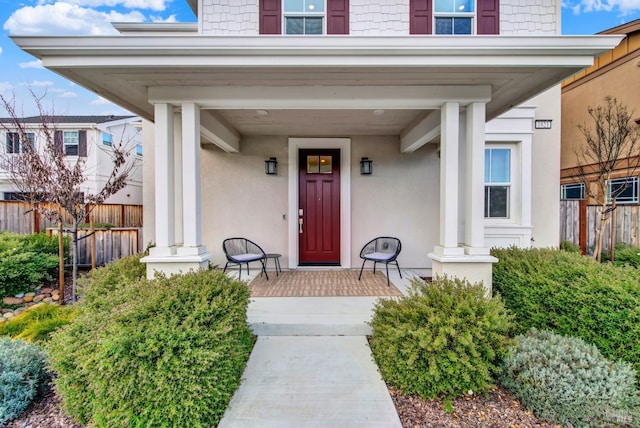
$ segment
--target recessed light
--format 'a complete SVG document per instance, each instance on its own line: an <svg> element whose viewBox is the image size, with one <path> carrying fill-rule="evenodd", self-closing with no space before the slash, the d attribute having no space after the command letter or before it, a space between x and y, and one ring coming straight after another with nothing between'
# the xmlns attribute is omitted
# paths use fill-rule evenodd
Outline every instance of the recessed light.
<svg viewBox="0 0 640 428"><path fill-rule="evenodd" d="M376 109L378 110L374 110L373 113L374 116L380 116L384 115L385 111L386 110L380 109Z"/></svg>
<svg viewBox="0 0 640 428"><path fill-rule="evenodd" d="M264 110L256 110L256 114L259 116L266 116L270 113L268 111Z"/></svg>

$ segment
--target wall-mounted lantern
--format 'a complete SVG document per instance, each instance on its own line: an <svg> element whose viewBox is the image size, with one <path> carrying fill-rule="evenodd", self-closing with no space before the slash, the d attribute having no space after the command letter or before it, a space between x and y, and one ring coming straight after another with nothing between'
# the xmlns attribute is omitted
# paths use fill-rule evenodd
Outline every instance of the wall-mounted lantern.
<svg viewBox="0 0 640 428"><path fill-rule="evenodd" d="M362 175L371 175L372 173L372 160L369 160L367 157L363 157L360 162L361 169L360 167L361 176Z"/></svg>
<svg viewBox="0 0 640 428"><path fill-rule="evenodd" d="M268 175L277 175L277 161L275 157L270 157L270 159L266 160L265 161L265 173Z"/></svg>

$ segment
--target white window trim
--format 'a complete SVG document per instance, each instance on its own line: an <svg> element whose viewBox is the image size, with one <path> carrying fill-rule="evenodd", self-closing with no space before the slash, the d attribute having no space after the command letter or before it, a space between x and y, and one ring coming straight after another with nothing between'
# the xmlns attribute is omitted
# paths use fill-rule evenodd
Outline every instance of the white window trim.
<svg viewBox="0 0 640 428"><path fill-rule="evenodd" d="M485 226L492 227L502 225L519 225L530 226L530 205L530 201L525 200L530 197L530 188L528 193L521 178L524 173L522 159L525 148L523 148L523 141L498 141L493 140L485 142L485 149L510 149L511 153L510 165L511 171L509 197L508 205L509 217L484 217ZM529 212L529 217L522 214Z"/></svg>
<svg viewBox="0 0 640 428"><path fill-rule="evenodd" d="M21 133L17 131L6 131L4 139L4 152L11 155L20 154L25 152L24 147L24 142ZM10 134L16 134L18 138L18 151L12 150L16 147L13 147L11 152L8 151L8 140ZM26 136L29 141L31 146L35 149L35 132L25 132ZM31 140L28 136L32 136Z"/></svg>
<svg viewBox="0 0 640 428"><path fill-rule="evenodd" d="M583 182L578 182L576 183L566 183L561 185L561 200L584 200L586 195L586 190L585 183ZM576 186L580 188L581 190L581 197L576 199L576 198L567 199L566 196L566 188L571 186Z"/></svg>
<svg viewBox="0 0 640 428"><path fill-rule="evenodd" d="M436 18L471 18L471 35L477 34L477 0L473 0L473 12L440 12L436 11L435 0L432 4L433 11L432 16L432 27L434 35L458 35L454 33L448 34L450 33L436 33Z"/></svg>
<svg viewBox="0 0 640 428"><path fill-rule="evenodd" d="M485 154L487 150L509 150L509 182L495 182L487 183L486 180L484 184L485 190L487 186L488 187L508 187L507 200L507 215L504 217L485 217L485 219L498 220L508 220L512 218L513 209L512 204L512 192L514 176L513 170L514 156L514 151L512 147L506 147L494 145L487 144L485 147ZM486 164L485 167L486 170Z"/></svg>
<svg viewBox="0 0 640 428"><path fill-rule="evenodd" d="M321 36L327 34L327 0L321 0L324 1L324 12L287 12L285 9L285 0L282 0L281 6L282 14L282 34L286 36ZM311 17L322 17L322 34L288 34L286 31L286 17L304 17L302 18Z"/></svg>
<svg viewBox="0 0 640 428"><path fill-rule="evenodd" d="M610 197L611 191L611 184L615 182L621 182L619 181L629 180L630 183L630 187L635 188L635 191L632 200L625 200L621 201L616 198L616 205L629 205L638 204L639 200L639 181L637 176L632 176L630 177L623 177L611 179L607 184L607 204L613 203Z"/></svg>
<svg viewBox="0 0 640 428"><path fill-rule="evenodd" d="M80 135L78 130L63 130L62 141L63 139L63 152L65 156L79 156L80 142ZM77 143L66 143L65 134L70 133L75 133L77 138ZM70 146L75 146L77 147L76 154L74 155L70 154L72 155L67 154L67 147Z"/></svg>

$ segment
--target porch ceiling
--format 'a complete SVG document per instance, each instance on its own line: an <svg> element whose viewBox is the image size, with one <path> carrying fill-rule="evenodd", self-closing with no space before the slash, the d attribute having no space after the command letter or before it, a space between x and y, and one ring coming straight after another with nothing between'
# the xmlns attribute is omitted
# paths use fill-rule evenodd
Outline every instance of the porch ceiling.
<svg viewBox="0 0 640 428"><path fill-rule="evenodd" d="M153 120L153 106L149 101L150 90L172 88L177 92L209 88L213 100L216 87L255 87L257 94L263 88L284 88L291 93L297 87L345 87L470 86L490 87L490 100L487 105L487 119L492 118L532 97L592 63L594 57L616 46L623 36L519 37L492 36L454 37L213 37L186 33L172 35L97 37L47 37L13 36L16 45L43 61L44 66L147 119ZM329 109L317 110L312 107L301 112L293 105L270 109L268 116L256 117L256 108L220 107L217 114L242 134L295 134L303 136L323 130L328 134L399 134L410 123L427 113L414 107L387 109L383 116L373 116L371 111L385 107L377 105L342 107L339 101Z"/></svg>

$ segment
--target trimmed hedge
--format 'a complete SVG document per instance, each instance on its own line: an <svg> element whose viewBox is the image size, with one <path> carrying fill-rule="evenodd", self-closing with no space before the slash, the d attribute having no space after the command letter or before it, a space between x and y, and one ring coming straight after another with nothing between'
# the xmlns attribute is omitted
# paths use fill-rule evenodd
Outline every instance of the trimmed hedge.
<svg viewBox="0 0 640 428"><path fill-rule="evenodd" d="M0 425L19 416L31 402L47 379L44 363L45 357L40 348L36 345L19 340L12 340L8 338L0 338Z"/></svg>
<svg viewBox="0 0 640 428"><path fill-rule="evenodd" d="M573 426L627 426L640 424L640 413L638 393L635 388L635 372L629 363L613 363L604 358L595 346L587 344L580 339L557 335L547 331L538 331L534 329L518 337L512 354L504 362L504 369L500 377L501 384L511 391L526 408L534 412L539 418L558 424Z"/></svg>
<svg viewBox="0 0 640 428"><path fill-rule="evenodd" d="M253 344L252 335L246 320L249 292L245 284L231 279L219 271L210 270L169 277L158 276L153 280L139 279L132 281L143 268L128 269L137 263L133 257L112 263L92 277L80 302L81 314L67 326L55 333L49 343L51 369L58 373L56 387L68 412L81 423L109 427L123 426L132 427L189 427L216 426L237 387Z"/></svg>
<svg viewBox="0 0 640 428"><path fill-rule="evenodd" d="M566 336L575 336L597 346L604 356L614 361L621 360L632 363L636 371L640 370L640 275L637 269L629 267L619 267L608 264L599 264L590 258L568 252L549 249L521 249L513 247L506 249L493 249L492 254L500 260L493 266L493 288L501 294L507 308L517 315L518 331L522 333L532 328L551 331Z"/></svg>
<svg viewBox="0 0 640 428"><path fill-rule="evenodd" d="M397 300L381 299L376 305L372 322L373 333L370 342L374 357L386 382L401 389L405 394L416 394L424 398L445 397L450 404L452 398L472 391L478 394L487 391L494 385L494 376L499 370L499 363L506 352L511 320L499 297L487 298L482 285L472 285L464 280L446 278L437 278L431 283L414 281L407 295Z"/></svg>
<svg viewBox="0 0 640 428"><path fill-rule="evenodd" d="M40 285L44 281L51 280L59 265L58 258L58 237L50 237L45 234L21 235L13 233L0 231L0 297L9 296L28 291L36 285ZM65 252L68 248L68 238L65 242Z"/></svg>

